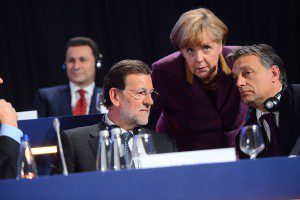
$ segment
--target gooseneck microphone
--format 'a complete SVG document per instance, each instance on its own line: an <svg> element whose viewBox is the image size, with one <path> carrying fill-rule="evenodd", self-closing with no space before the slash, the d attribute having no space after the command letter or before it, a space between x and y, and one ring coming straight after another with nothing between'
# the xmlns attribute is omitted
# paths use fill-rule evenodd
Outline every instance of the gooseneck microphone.
<svg viewBox="0 0 300 200"><path fill-rule="evenodd" d="M53 126L55 130L57 135L58 143L59 151L61 159L63 170L63 175L68 175L68 171L66 165L66 163L64 155L61 141L60 130L60 123L58 118L54 118L53 125Z"/></svg>

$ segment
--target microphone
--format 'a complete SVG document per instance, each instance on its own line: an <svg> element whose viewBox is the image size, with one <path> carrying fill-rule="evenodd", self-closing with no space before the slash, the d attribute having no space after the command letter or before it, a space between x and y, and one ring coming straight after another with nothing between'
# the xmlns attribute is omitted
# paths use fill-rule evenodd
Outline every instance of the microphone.
<svg viewBox="0 0 300 200"><path fill-rule="evenodd" d="M59 151L61 159L63 170L63 175L68 175L68 171L66 165L66 163L64 155L61 141L60 130L60 123L58 118L54 118L53 125L54 128L57 135L58 143Z"/></svg>

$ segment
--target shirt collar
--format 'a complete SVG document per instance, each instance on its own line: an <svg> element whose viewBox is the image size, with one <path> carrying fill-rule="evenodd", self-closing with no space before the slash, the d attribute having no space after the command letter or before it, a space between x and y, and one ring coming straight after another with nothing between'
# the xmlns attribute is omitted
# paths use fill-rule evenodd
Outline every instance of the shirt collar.
<svg viewBox="0 0 300 200"><path fill-rule="evenodd" d="M95 86L95 82L94 82L87 86L83 88L82 88L74 83L70 81L69 83L71 92L72 94L76 93L79 89L84 89L86 93L91 94L92 94Z"/></svg>
<svg viewBox="0 0 300 200"><path fill-rule="evenodd" d="M105 122L106 123L111 126L112 125L117 125L115 123L110 120L107 114L106 114L104 118ZM123 134L125 132L129 132L133 133L133 131L132 130L128 130L128 131L120 127L119 127L121 130L121 134Z"/></svg>

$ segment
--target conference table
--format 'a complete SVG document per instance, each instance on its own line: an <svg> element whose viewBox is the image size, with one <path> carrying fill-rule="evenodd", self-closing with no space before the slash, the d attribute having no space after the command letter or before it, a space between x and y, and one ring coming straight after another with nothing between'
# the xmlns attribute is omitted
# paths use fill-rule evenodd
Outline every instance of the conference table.
<svg viewBox="0 0 300 200"><path fill-rule="evenodd" d="M270 199L274 200L279 199L295 199L300 198L300 157L295 158L280 157L276 158L268 158L252 160L241 160L234 162L207 164L202 164L186 166L132 170L127 170L103 172L89 172L73 174L66 176L60 175L40 177L32 180L4 180L0 181L0 199L109 199L198 199L256 199Z"/></svg>
<svg viewBox="0 0 300 200"><path fill-rule="evenodd" d="M97 172L88 172L73 174L66 176L60 175L50 176L50 164L52 160L53 154L51 155L40 155L35 157L38 165L39 178L31 180L0 180L0 200L9 199L110 199L206 199L270 199L274 200L279 199L300 199L300 157L291 158L285 157L267 158L263 158L252 160L240 160L233 162L202 164L160 168L123 170L119 171ZM54 117L31 120L18 121L20 129L25 133L29 134L31 141L32 147L41 146L57 145L57 139L53 124ZM61 130L99 123L102 117L101 113L96 115L76 116L72 116L58 117L61 124Z"/></svg>

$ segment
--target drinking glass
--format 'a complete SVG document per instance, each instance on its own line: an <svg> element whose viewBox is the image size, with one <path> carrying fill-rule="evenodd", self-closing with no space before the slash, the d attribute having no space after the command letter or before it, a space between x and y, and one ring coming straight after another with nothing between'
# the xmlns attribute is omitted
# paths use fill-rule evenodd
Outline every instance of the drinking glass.
<svg viewBox="0 0 300 200"><path fill-rule="evenodd" d="M96 93L96 108L100 113L101 114L105 114L109 111L107 109L103 104L103 100L102 102L103 98L103 94L101 93Z"/></svg>
<svg viewBox="0 0 300 200"><path fill-rule="evenodd" d="M247 125L242 128L240 138L240 148L244 153L249 155L250 157L250 159L255 159L259 153L263 150L265 146L264 143L260 128L258 125Z"/></svg>
<svg viewBox="0 0 300 200"><path fill-rule="evenodd" d="M134 165L136 169L140 169L140 158L144 156L146 156L150 154L154 154L156 153L154 145L152 135L146 132L142 129L143 130L139 130L139 134L135 135L133 141L133 146L132 150L133 158Z"/></svg>

